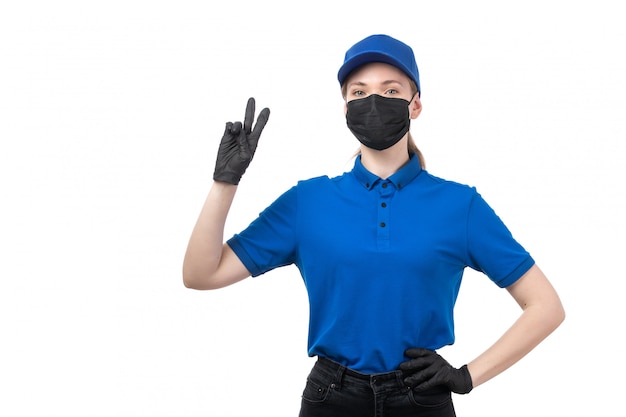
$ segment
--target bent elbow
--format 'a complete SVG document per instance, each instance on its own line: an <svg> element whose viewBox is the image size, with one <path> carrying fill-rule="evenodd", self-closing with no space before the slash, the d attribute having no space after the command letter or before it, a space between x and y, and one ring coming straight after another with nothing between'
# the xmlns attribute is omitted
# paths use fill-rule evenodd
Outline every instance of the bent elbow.
<svg viewBox="0 0 626 417"><path fill-rule="evenodd" d="M189 289L200 290L205 290L212 289L209 284L209 280L201 274L191 272L183 269L183 283L185 287Z"/></svg>
<svg viewBox="0 0 626 417"><path fill-rule="evenodd" d="M190 279L187 275L183 274L183 285L188 289L199 289L195 281Z"/></svg>
<svg viewBox="0 0 626 417"><path fill-rule="evenodd" d="M557 314L557 327L564 322L564 321L566 317L566 313L564 308L562 304L560 302L559 304L559 308Z"/></svg>
<svg viewBox="0 0 626 417"><path fill-rule="evenodd" d="M546 317L549 317L549 322L551 325L552 331L556 330L564 321L566 316L565 310L560 300L556 300L558 301L552 305L551 311L546 312Z"/></svg>
<svg viewBox="0 0 626 417"><path fill-rule="evenodd" d="M183 285L188 289L199 289L196 284L195 281L189 279L187 276L183 275Z"/></svg>
<svg viewBox="0 0 626 417"><path fill-rule="evenodd" d="M216 289L202 281L194 281L183 279L183 283L184 285L187 289L200 290L207 290Z"/></svg>

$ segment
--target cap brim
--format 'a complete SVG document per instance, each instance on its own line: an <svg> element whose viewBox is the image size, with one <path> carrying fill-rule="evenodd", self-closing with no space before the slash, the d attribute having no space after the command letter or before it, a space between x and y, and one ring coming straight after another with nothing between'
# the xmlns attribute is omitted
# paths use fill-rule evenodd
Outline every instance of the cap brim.
<svg viewBox="0 0 626 417"><path fill-rule="evenodd" d="M347 77L357 68L369 63L380 62L388 64L400 69L417 84L418 83L411 74L410 70L404 66L401 62L385 53L374 51L367 51L353 56L343 64L338 73L338 78L340 85L343 85Z"/></svg>

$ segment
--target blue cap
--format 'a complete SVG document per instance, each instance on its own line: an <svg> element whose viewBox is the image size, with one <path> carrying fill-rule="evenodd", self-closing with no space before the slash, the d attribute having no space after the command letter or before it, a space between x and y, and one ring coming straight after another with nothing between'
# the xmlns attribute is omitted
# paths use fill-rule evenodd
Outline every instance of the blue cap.
<svg viewBox="0 0 626 417"><path fill-rule="evenodd" d="M372 35L360 41L354 45L346 52L344 62L338 73L338 79L341 86L350 73L357 68L368 63L379 62L387 63L400 69L416 83L419 95L421 95L421 89L419 79L419 74L413 51L410 47L402 42L387 35L380 34L376 35Z"/></svg>

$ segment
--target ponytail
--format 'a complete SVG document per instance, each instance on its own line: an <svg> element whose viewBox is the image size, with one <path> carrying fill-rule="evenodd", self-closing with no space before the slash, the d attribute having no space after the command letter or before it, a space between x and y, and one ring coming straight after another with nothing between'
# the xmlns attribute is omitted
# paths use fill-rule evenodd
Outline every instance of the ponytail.
<svg viewBox="0 0 626 417"><path fill-rule="evenodd" d="M415 142L412 137L411 132L409 132L408 135L408 148L409 154L414 153L415 153L419 161L421 168L424 169L426 168L425 160L422 153L421 152L415 143Z"/></svg>

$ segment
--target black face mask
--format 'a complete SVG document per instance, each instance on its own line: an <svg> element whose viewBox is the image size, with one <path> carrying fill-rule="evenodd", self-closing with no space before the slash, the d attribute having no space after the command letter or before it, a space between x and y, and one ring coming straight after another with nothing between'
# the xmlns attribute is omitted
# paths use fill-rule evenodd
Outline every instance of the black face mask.
<svg viewBox="0 0 626 417"><path fill-rule="evenodd" d="M365 98L353 100L347 103L347 109L346 118L348 127L360 142L367 147L378 150L384 150L396 144L409 130L410 125L409 102L403 99L395 98L387 98L373 94Z"/></svg>

